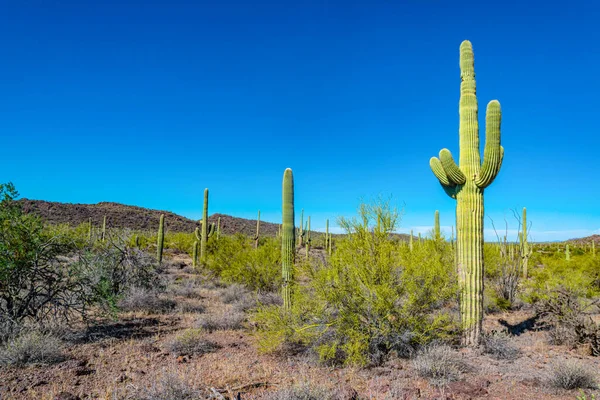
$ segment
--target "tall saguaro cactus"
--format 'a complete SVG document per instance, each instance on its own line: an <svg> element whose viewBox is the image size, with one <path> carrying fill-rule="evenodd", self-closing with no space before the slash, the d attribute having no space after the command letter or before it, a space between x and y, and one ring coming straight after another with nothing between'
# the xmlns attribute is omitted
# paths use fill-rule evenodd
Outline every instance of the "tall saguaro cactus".
<svg viewBox="0 0 600 400"><path fill-rule="evenodd" d="M456 212L457 238L457 257L458 275L461 292L460 299L461 320L463 331L463 344L470 346L478 345L481 337L483 316L483 271L484 267L483 252L484 237L483 232L484 204L483 197L484 189L492 183L500 169L504 152L500 142L501 111L499 101L493 100L488 104L486 118L486 140L483 163L481 163L479 146L478 103L477 105L473 50L471 43L465 39L460 47L461 91L459 106L460 123L459 128L460 157L458 167L448 149L442 149L439 154L439 158L431 157L430 167L447 194L457 201Z"/></svg>
<svg viewBox="0 0 600 400"><path fill-rule="evenodd" d="M161 214L159 222L159 225L157 241L157 260L159 264L162 262L162 258L164 242L164 214Z"/></svg>
<svg viewBox="0 0 600 400"><path fill-rule="evenodd" d="M291 308L291 292L292 274L295 252L295 239L294 216L294 187L292 170L288 167L284 172L282 188L282 272L283 282L282 289L283 305L285 309Z"/></svg>

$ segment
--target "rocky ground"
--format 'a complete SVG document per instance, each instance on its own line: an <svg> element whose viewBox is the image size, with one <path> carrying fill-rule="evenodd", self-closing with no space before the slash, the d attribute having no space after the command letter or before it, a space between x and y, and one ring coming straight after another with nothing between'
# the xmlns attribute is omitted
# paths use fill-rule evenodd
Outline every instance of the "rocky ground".
<svg viewBox="0 0 600 400"><path fill-rule="evenodd" d="M330 388L342 399L575 399L581 392L554 389L549 383L553 366L564 360L571 360L594 372L599 380L600 358L586 355L584 350L548 345L547 332L530 330L527 321L532 315L524 311L486 316L486 330L508 327L519 335L512 338L521 355L513 360L501 360L474 350L462 350L457 353L467 367L458 380L441 387L432 386L429 381L418 376L410 360L394 359L379 367L363 369L324 367L305 357L261 354L257 349L251 326L242 316L250 297L242 295L240 286L227 287L192 272L189 257L181 255L169 261L168 276L177 290L170 290L168 300L176 300L177 306L170 312L131 312L123 314L118 321L110 321L94 327L73 327L67 337L66 361L48 366L29 366L22 368L5 368L0 371L0 399L60 399L65 400L88 399L184 399L196 397L143 397L161 385L168 385L170 381L202 391L209 399L260 399L291 385L306 385ZM191 336L194 343L205 343L204 354L189 354L173 345L182 334ZM592 391L586 390L587 399L591 399Z"/></svg>

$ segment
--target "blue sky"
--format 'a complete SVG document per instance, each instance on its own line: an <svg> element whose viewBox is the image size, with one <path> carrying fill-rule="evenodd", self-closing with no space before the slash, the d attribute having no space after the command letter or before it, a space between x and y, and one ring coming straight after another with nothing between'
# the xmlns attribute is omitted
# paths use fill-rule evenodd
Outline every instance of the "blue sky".
<svg viewBox="0 0 600 400"><path fill-rule="evenodd" d="M428 167L428 159L445 146L458 156L459 45L464 38L473 42L481 122L487 102L498 98L503 110L502 135L505 157L499 176L485 192L486 231L490 240L490 218L503 227L505 217L516 228L511 210L527 206L534 240L558 240L600 232L599 188L597 184L598 120L600 6L594 1L569 1L568 6L546 2L414 1L186 1L0 1L0 135L1 139L0 182L13 181L23 197L75 203L110 201L166 210L199 219L204 187L211 188L211 213L220 212L253 219L259 208L265 221L280 221L282 172L288 167L294 170L297 216L302 207L317 229L323 228L325 219L353 215L361 199L390 195L405 210L400 231L430 229L435 209L439 209L443 226L453 225L455 202L446 196Z"/></svg>

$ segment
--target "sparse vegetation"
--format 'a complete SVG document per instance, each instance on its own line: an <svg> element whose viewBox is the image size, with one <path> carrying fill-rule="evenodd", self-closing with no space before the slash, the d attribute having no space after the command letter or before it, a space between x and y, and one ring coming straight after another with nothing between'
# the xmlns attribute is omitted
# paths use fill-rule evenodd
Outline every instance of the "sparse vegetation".
<svg viewBox="0 0 600 400"><path fill-rule="evenodd" d="M171 339L167 341L165 347L167 351L175 355L180 356L200 355L218 350L219 345L208 340L204 339L202 330L198 329L188 329L176 335Z"/></svg>
<svg viewBox="0 0 600 400"><path fill-rule="evenodd" d="M484 353L492 356L498 359L513 360L519 356L519 350L512 342L510 335L502 332L494 332L489 334L484 334L482 338L482 345Z"/></svg>
<svg viewBox="0 0 600 400"><path fill-rule="evenodd" d="M37 331L30 331L22 333L16 337L8 340L0 349L0 366L11 366L20 367L31 364L51 364L60 362L66 359L63 342L55 336Z"/></svg>
<svg viewBox="0 0 600 400"><path fill-rule="evenodd" d="M553 366L550 381L552 385L557 388L569 390L583 388L581 389L596 388L596 378L593 371L580 364L570 361L572 362L560 362Z"/></svg>
<svg viewBox="0 0 600 400"><path fill-rule="evenodd" d="M419 376L426 378L434 385L438 386L442 386L459 379L460 375L468 370L468 366L452 348L446 345L439 345L433 344L420 349L416 356L413 360L412 364Z"/></svg>

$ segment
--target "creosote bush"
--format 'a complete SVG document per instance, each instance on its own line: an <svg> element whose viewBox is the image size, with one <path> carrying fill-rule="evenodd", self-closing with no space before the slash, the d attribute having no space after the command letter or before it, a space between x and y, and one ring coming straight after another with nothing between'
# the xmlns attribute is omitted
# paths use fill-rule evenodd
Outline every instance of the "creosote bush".
<svg viewBox="0 0 600 400"><path fill-rule="evenodd" d="M380 365L391 352L406 357L418 346L435 339L452 339L456 332L456 320L446 306L457 297L450 246L440 241L426 241L421 249L411 252L399 246L390 234L396 227L398 212L384 200L371 205L361 205L358 218L340 220L340 225L346 229L348 235L336 243L336 251L325 265L297 264L295 273L301 283L292 288L292 307L288 312L277 306L263 306L253 316L258 328L259 343L264 351L279 351L286 348L303 346L318 356L319 360L325 363L353 365Z"/></svg>
<svg viewBox="0 0 600 400"><path fill-rule="evenodd" d="M118 306L120 310L125 311L137 312L141 311L153 313L164 313L172 311L176 307L177 302L171 299L160 297L158 292L153 290L139 287L131 287L118 302Z"/></svg>
<svg viewBox="0 0 600 400"><path fill-rule="evenodd" d="M239 330L243 328L243 324L246 318L244 314L237 312L224 312L217 315L213 314L201 316L196 322L196 326L204 331L211 333L212 332L222 330Z"/></svg>

